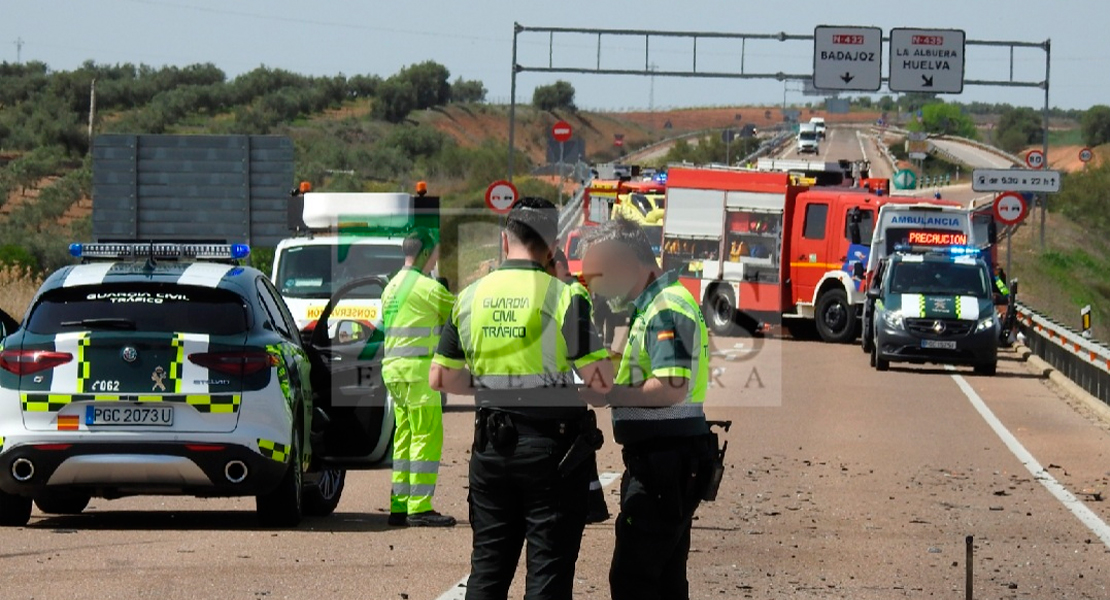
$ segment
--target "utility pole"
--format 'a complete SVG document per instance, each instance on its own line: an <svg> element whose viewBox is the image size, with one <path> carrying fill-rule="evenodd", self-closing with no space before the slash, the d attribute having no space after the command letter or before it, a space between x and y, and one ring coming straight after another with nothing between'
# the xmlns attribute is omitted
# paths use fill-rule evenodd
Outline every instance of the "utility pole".
<svg viewBox="0 0 1110 600"><path fill-rule="evenodd" d="M654 117L654 88L655 76L654 74L657 68L657 64L653 63L650 66L650 70L652 74L650 78L649 101L649 113L652 127L654 128L655 124Z"/></svg>
<svg viewBox="0 0 1110 600"><path fill-rule="evenodd" d="M21 64L21 52L24 42L21 38L17 38L17 40L13 43L16 47L17 51L16 64Z"/></svg>
<svg viewBox="0 0 1110 600"><path fill-rule="evenodd" d="M95 87L96 79L93 77L90 88L90 106L88 120L88 137L91 149L93 137L96 103Z"/></svg>

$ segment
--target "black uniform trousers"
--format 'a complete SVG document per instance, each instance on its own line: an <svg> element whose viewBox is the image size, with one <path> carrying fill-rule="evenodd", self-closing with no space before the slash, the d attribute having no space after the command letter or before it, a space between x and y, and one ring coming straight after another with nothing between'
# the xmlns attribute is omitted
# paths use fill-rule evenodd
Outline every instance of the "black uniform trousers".
<svg viewBox="0 0 1110 600"><path fill-rule="evenodd" d="M689 586L687 576L687 558L690 547L692 519L703 495L700 484L705 475L708 442L703 436L685 439L662 441L625 447L622 452L626 469L621 480L621 508L616 524L616 543L610 573L611 596L613 600L685 600L689 598Z"/></svg>
<svg viewBox="0 0 1110 600"><path fill-rule="evenodd" d="M522 431L510 447L496 448L491 441L477 439L470 462L468 499L473 537L472 564L465 597L469 600L506 600L523 545L527 540L527 557L526 600L568 600L572 599L575 568L587 515L590 477L588 464L581 465L566 476L559 475L558 466L574 439L571 435L539 435Z"/></svg>

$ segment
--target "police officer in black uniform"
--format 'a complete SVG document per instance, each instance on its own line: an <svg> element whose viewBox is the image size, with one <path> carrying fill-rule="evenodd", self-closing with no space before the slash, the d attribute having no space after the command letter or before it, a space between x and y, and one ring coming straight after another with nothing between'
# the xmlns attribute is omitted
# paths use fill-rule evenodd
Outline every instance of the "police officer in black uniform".
<svg viewBox="0 0 1110 600"><path fill-rule="evenodd" d="M530 600L571 600L575 567L587 514L590 473L588 461L600 443L596 422L573 384L572 366L591 389L604 393L612 387L613 368L592 325L590 303L584 292L548 275L544 267L550 263L557 230L557 211L552 202L524 197L510 211L501 237L505 262L496 270L462 291L441 337L429 377L432 387L449 393L474 395L478 406L469 475L470 520L473 533L472 565L466 593L466 600L506 600L524 541L528 541L526 598Z"/></svg>

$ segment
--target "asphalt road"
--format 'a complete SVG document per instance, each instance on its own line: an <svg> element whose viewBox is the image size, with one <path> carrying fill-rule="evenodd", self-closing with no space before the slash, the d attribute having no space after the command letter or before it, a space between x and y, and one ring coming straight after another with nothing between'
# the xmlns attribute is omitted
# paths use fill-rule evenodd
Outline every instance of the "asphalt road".
<svg viewBox="0 0 1110 600"><path fill-rule="evenodd" d="M1010 160L1000 156L980 149L974 146L959 143L954 141L934 139L930 143L950 154L958 160L973 168L984 168L1007 169L1014 165Z"/></svg>
<svg viewBox="0 0 1110 600"><path fill-rule="evenodd" d="M1008 352L995 378L959 375L982 405L1045 470L1033 476L946 369L918 367L875 373L857 347L778 339L758 340L715 340L714 381L707 403L709 417L735 421L729 439L728 471L718 501L702 505L695 524L689 570L694 598L963 598L966 535L974 536L975 598L1110 598L1110 533L1103 541L1045 487L1049 477L1079 497L1098 525L1110 520L1110 507L1100 500L1109 483L1110 429ZM0 598L113 598L354 598L427 600L461 598L457 586L468 571L470 533L466 525L466 469L472 418L465 399L452 398L444 421L448 437L436 508L459 517L463 524L451 530L391 529L385 525L390 474L384 470L352 474L336 516L309 520L297 531L257 529L250 499L135 498L112 501L96 500L83 516L47 518L36 512L28 527L4 530L0 554ZM612 545L611 522L588 527L579 564L576 598L607 598L607 571ZM619 450L610 442L598 457L602 472L619 472ZM519 576L513 598L522 594ZM610 507L617 505L610 485Z"/></svg>
<svg viewBox="0 0 1110 600"><path fill-rule="evenodd" d="M841 160L855 161L860 160L868 160L872 163L872 177L887 178L893 177L890 166L879 152L873 137L869 136L869 128L835 125L827 129L826 139L820 141L818 154L807 153L803 154L798 153L796 141L789 143L779 155L779 158L806 160L821 162L831 162Z"/></svg>

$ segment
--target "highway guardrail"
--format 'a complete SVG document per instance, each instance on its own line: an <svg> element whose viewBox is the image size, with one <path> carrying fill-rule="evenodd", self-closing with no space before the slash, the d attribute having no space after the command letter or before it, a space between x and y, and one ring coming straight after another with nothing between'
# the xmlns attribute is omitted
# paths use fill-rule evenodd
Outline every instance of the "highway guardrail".
<svg viewBox="0 0 1110 600"><path fill-rule="evenodd" d="M576 191L566 203L559 215L558 240L565 240L569 231L578 225L581 221L583 206L583 196L592 184L593 178L592 176L585 180L581 187Z"/></svg>
<svg viewBox="0 0 1110 600"><path fill-rule="evenodd" d="M1025 338L1025 345L1036 355L1077 385L1102 402L1110 405L1110 346L1093 339L1087 338L1075 330L1033 310L1024 304L1018 303L1018 326Z"/></svg>

